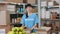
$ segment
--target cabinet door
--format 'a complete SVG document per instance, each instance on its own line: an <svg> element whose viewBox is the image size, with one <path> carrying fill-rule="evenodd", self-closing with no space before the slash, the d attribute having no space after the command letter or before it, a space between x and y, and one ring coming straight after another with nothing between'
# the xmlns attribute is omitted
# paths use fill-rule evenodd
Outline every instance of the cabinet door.
<svg viewBox="0 0 60 34"><path fill-rule="evenodd" d="M7 11L0 11L0 25L7 25L10 21L9 15Z"/></svg>

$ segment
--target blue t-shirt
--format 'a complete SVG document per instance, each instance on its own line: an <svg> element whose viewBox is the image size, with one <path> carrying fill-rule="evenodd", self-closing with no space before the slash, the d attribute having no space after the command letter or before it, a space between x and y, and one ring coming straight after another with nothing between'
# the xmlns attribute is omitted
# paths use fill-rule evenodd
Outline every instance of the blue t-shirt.
<svg viewBox="0 0 60 34"><path fill-rule="evenodd" d="M31 28L36 24L38 23L38 18L36 14L34 13L32 13L32 14L27 17L29 18L26 18L26 14L23 15L21 22L24 26L25 24L25 27L30 28Z"/></svg>

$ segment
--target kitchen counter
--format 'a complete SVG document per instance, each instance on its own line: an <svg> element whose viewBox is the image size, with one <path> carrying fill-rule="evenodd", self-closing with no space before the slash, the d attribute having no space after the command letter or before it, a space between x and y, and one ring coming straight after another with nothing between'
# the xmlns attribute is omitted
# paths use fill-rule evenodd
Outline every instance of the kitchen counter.
<svg viewBox="0 0 60 34"><path fill-rule="evenodd" d="M41 27L40 29L36 29L36 34L50 34L51 27Z"/></svg>
<svg viewBox="0 0 60 34"><path fill-rule="evenodd" d="M35 28L36 32L36 34L50 34L51 27L44 27L46 26L39 28L41 29ZM30 34L31 33L31 29L24 29L26 32L26 34Z"/></svg>
<svg viewBox="0 0 60 34"><path fill-rule="evenodd" d="M36 29L36 34L50 34L51 27L42 27L39 29L36 28L35 31ZM27 34L30 34L30 29L25 29Z"/></svg>

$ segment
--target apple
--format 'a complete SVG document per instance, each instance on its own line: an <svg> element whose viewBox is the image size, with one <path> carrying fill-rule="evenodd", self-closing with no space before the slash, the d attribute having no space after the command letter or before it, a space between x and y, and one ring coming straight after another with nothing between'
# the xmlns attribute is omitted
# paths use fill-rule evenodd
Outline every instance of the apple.
<svg viewBox="0 0 60 34"><path fill-rule="evenodd" d="M18 34L18 32L15 32L15 34Z"/></svg>
<svg viewBox="0 0 60 34"><path fill-rule="evenodd" d="M26 33L23 29L23 27L13 27L12 30L14 33L15 34L26 34Z"/></svg>
<svg viewBox="0 0 60 34"><path fill-rule="evenodd" d="M30 34L34 34L36 33L32 33Z"/></svg>
<svg viewBox="0 0 60 34"><path fill-rule="evenodd" d="M18 28L22 30L23 30L23 27Z"/></svg>
<svg viewBox="0 0 60 34"><path fill-rule="evenodd" d="M13 26L12 31L18 31L19 30L18 27L14 27Z"/></svg>
<svg viewBox="0 0 60 34"><path fill-rule="evenodd" d="M19 34L22 34L22 32L19 32Z"/></svg>
<svg viewBox="0 0 60 34"><path fill-rule="evenodd" d="M9 31L8 34L14 34L14 32L13 31Z"/></svg>
<svg viewBox="0 0 60 34"><path fill-rule="evenodd" d="M15 31L17 29L14 27L13 26L12 31Z"/></svg>
<svg viewBox="0 0 60 34"><path fill-rule="evenodd" d="M21 27L20 26L19 31L23 31L23 27Z"/></svg>
<svg viewBox="0 0 60 34"><path fill-rule="evenodd" d="M18 32L19 28L19 27L15 27L17 30Z"/></svg>
<svg viewBox="0 0 60 34"><path fill-rule="evenodd" d="M22 34L26 34L26 32L24 31L22 31Z"/></svg>

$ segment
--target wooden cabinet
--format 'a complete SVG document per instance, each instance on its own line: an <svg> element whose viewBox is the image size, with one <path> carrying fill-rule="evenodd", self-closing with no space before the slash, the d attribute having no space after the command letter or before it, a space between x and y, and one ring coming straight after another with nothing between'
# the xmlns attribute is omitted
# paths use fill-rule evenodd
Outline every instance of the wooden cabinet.
<svg viewBox="0 0 60 34"><path fill-rule="evenodd" d="M8 11L0 11L0 25L6 25L10 23L10 16Z"/></svg>

